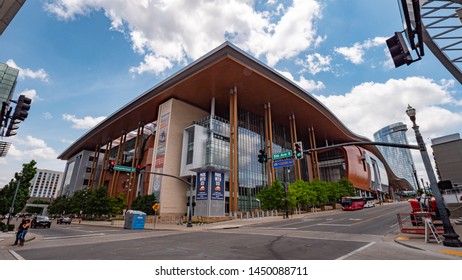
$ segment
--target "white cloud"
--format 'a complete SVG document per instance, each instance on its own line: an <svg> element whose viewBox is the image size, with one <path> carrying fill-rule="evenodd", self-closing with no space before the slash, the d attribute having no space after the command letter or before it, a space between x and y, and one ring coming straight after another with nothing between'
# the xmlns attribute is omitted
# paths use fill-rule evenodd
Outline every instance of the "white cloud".
<svg viewBox="0 0 462 280"><path fill-rule="evenodd" d="M80 15L87 15L93 11L102 10L111 21L111 29L126 33L131 41L134 51L144 56L144 61L129 70L133 73L140 73L150 72L158 74L178 64L184 64L189 59L197 59L227 39L258 57L263 55L270 66L274 66L281 60L293 57L324 40L316 34L315 21L321 17L321 6L317 0L295 0L289 5L279 4L275 12L274 7L275 1L268 1L264 7L268 10L256 11L253 0L222 0L219 5L212 1L182 1L178 0L164 1L86 0L77 1L73 0L61 0L47 3L45 8L62 20L71 20Z"/></svg>
<svg viewBox="0 0 462 280"><path fill-rule="evenodd" d="M82 119L77 118L75 115L65 114L62 115L62 116L64 120L70 121L75 124L71 127L78 129L87 129L91 128L95 126L106 118L105 116L96 117L86 116Z"/></svg>
<svg viewBox="0 0 462 280"><path fill-rule="evenodd" d="M27 89L17 95L24 95L32 100L32 102L39 100L41 100L41 99L37 94L36 90L34 89Z"/></svg>
<svg viewBox="0 0 462 280"><path fill-rule="evenodd" d="M460 101L453 98L447 88L447 83L440 84L428 78L416 77L409 77L405 79L391 79L384 83L376 83L372 82L360 84L344 95L318 96L318 99L334 112L336 116L354 132L372 139L373 133L385 126L397 122L406 122L408 118L405 111L409 104L418 110L418 117L421 123L421 130L423 134L431 131L436 134L454 131L460 131L462 127L462 113L453 113L443 107L445 105L457 105ZM444 118L445 122L439 122Z"/></svg>
<svg viewBox="0 0 462 280"><path fill-rule="evenodd" d="M302 88L308 92L310 93L314 91L320 90L325 88L325 86L321 81L307 80L302 76L301 75L299 80L296 80L290 72L282 71L277 70L279 71L278 72L297 84Z"/></svg>
<svg viewBox="0 0 462 280"><path fill-rule="evenodd" d="M315 75L320 72L326 72L331 70L331 59L330 55L324 56L318 53L314 53L312 54L308 54L305 61L297 61L297 63L303 66L310 74Z"/></svg>
<svg viewBox="0 0 462 280"><path fill-rule="evenodd" d="M408 125L407 136L410 144L416 144L415 136L411 122L405 112L409 104L417 110L417 122L431 156L431 143L430 139L462 131L462 112L452 112L444 107L460 105L460 101L452 97L450 92L452 83L444 80L439 83L427 78L417 77L409 77L405 79L391 79L384 83L363 83L353 88L350 92L343 95L321 96L315 96L324 104L353 132L366 137L373 141L373 133L386 126L398 122L402 122ZM427 177L419 151L411 151L419 176Z"/></svg>
<svg viewBox="0 0 462 280"><path fill-rule="evenodd" d="M52 113L48 112L47 112L43 113L43 115L44 119L48 120L53 119L53 117Z"/></svg>
<svg viewBox="0 0 462 280"><path fill-rule="evenodd" d="M38 79L45 82L48 82L49 78L49 77L45 70L44 69L40 69L35 71L27 68L25 69L20 67L11 59L10 59L5 63L8 65L19 70L18 78L19 80L23 80L27 78L34 79Z"/></svg>
<svg viewBox="0 0 462 280"><path fill-rule="evenodd" d="M364 62L364 57L367 50L373 47L381 46L385 44L387 38L383 37L376 37L372 39L368 39L363 42L359 43L360 42L354 43L352 47L338 47L334 49L334 52L343 55L345 59L355 64L360 64Z"/></svg>
<svg viewBox="0 0 462 280"><path fill-rule="evenodd" d="M4 186L6 184L12 179L15 172L20 172L22 169L22 164L29 162L34 159L37 163L36 167L46 166L47 169L62 171L64 170L64 162L57 159L58 154L53 148L49 147L47 143L44 140L28 135L25 139L18 136L10 138L11 144L7 157L0 158L0 167L2 170L2 174L12 174L11 177L4 175L0 178L0 186Z"/></svg>

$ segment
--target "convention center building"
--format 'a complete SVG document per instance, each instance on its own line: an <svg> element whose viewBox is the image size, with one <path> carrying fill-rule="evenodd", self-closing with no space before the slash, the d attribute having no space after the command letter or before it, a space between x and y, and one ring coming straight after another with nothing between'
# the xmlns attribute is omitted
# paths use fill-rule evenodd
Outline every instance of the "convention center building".
<svg viewBox="0 0 462 280"><path fill-rule="evenodd" d="M194 213L199 216L216 216L235 215L239 212L252 210L260 207L257 195L261 189L270 186L275 180L290 183L300 180L310 181L316 178L323 181L336 181L342 178L348 178L361 196L389 196L391 192L412 187L406 181L395 176L376 147L370 144L358 145L354 143L371 141L350 131L334 114L310 94L277 72L227 41L204 56L142 94L112 114L77 140L57 157L67 162L60 195L69 195L81 189L105 187L112 197L124 192L129 206L138 195L155 194L159 202L159 213L163 215L182 215L188 212L187 204L191 196L195 206ZM299 157L294 154L301 149Z"/></svg>

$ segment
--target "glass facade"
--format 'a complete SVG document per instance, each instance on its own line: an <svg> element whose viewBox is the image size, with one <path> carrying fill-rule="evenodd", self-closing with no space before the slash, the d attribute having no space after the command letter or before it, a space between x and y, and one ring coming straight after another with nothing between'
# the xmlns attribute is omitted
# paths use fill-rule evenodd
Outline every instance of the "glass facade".
<svg viewBox="0 0 462 280"><path fill-rule="evenodd" d="M332 150L327 152L321 153L318 156L319 161L320 179L324 181L334 182L346 177L346 165L344 155L341 149Z"/></svg>
<svg viewBox="0 0 462 280"><path fill-rule="evenodd" d="M396 176L406 179L415 189L417 189L416 180L414 175L415 169L412 157L409 149L383 146L377 146ZM400 122L385 127L373 134L375 141L400 144L409 144L406 136L407 126Z"/></svg>
<svg viewBox="0 0 462 280"><path fill-rule="evenodd" d="M238 157L239 173L238 177L239 187L239 195L238 206L240 211L247 211L261 207L260 206L256 196L262 188L268 186L266 164L258 163L258 158L259 150L264 148L265 143L264 134L264 120L262 116L240 109L238 110L238 120L239 124L238 131ZM220 169L229 170L229 122L225 117L211 116L194 123L209 129L208 139L206 145L206 159L205 166ZM276 153L291 149L290 137L290 133L288 128L273 123L273 153ZM277 179L283 181L293 182L294 174L287 168L279 168L275 170Z"/></svg>
<svg viewBox="0 0 462 280"><path fill-rule="evenodd" d="M1 103L4 102L9 103L10 98L11 98L14 91L16 84L16 80L19 72L20 71L16 69L11 67L3 63L0 63L0 106L1 108Z"/></svg>

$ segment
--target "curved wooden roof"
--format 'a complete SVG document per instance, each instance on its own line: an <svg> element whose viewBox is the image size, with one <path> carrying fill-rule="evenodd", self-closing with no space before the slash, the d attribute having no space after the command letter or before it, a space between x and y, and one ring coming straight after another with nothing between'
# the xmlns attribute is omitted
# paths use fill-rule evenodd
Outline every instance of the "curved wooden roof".
<svg viewBox="0 0 462 280"><path fill-rule="evenodd" d="M324 145L327 141L329 145L349 142L369 140L352 132L329 110L314 97L280 74L247 54L229 42L226 42L167 79L150 89L121 108L78 139L59 155L59 159L67 160L77 153L82 150L94 150L97 145L104 146L110 139L115 140L123 133L135 130L140 123L150 123L157 119L159 105L171 98L175 98L210 112L211 98L215 98L216 112L229 110L229 92L232 87L237 87L239 108L264 115L264 104L271 104L272 121L289 127L289 116L295 116L297 128L297 135L299 139L308 139L308 128L314 127L318 145ZM374 145L366 148L376 155L385 163L381 154Z"/></svg>

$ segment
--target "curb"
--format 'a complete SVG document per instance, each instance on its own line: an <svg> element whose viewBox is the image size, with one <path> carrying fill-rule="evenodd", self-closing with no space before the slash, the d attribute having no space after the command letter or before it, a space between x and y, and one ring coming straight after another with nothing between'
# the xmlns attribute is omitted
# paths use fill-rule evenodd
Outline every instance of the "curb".
<svg viewBox="0 0 462 280"><path fill-rule="evenodd" d="M394 240L395 244L396 243L404 246L410 248L423 251L427 251L421 248L410 245L402 242L395 239Z"/></svg>

